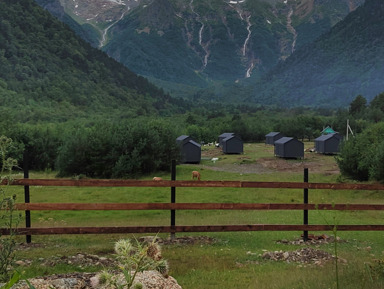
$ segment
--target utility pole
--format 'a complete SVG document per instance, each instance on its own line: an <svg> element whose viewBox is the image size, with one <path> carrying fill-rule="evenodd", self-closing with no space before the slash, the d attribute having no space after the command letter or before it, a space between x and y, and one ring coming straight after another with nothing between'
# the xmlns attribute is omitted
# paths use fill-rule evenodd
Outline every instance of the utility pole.
<svg viewBox="0 0 384 289"><path fill-rule="evenodd" d="M352 135L353 136L354 136L353 132L349 124L349 119L347 119L347 127L346 136L346 140L350 139L349 138L349 131Z"/></svg>

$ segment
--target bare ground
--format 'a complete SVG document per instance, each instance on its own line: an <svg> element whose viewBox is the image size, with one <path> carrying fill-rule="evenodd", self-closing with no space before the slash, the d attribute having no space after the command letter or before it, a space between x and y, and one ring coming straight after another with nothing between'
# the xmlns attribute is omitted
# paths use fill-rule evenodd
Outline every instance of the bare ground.
<svg viewBox="0 0 384 289"><path fill-rule="evenodd" d="M283 172L302 172L304 168L308 168L309 171L313 173L322 173L326 175L340 174L339 168L331 155L324 155L311 152L306 152L303 160L291 159L286 159L272 156L270 157L265 157L254 160L250 157L246 155L237 155L235 158L235 163L227 164L220 164L220 159L226 156L224 155L220 149L215 149L213 150L206 150L202 151L202 159L207 159L218 158L219 160L209 165L210 166L201 165L202 168L218 171L223 171L239 173L253 173L257 174Z"/></svg>

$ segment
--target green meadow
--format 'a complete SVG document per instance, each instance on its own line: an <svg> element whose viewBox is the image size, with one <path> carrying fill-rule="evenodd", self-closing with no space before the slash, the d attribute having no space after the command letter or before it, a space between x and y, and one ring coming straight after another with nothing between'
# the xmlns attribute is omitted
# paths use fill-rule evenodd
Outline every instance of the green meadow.
<svg viewBox="0 0 384 289"><path fill-rule="evenodd" d="M263 259L262 254L267 251L295 251L304 247L309 247L335 254L335 244L298 245L282 244L279 240L298 240L303 232L261 232L236 232L176 234L176 236L210 237L211 243L198 242L191 244L168 244L162 246L163 255L170 263L170 273L184 289L209 288L337 288L335 262L329 261L322 265L306 264ZM244 145L244 155L225 155L216 147L202 147L202 163L194 165L185 164L177 166L176 180L191 180L191 171L199 170L204 180L279 181L302 182L304 167L309 169L309 182L350 182L339 175L334 157L307 152L303 160L285 160L274 157L273 147L259 143ZM27 278L57 273L80 272L96 272L102 270L102 266L80 267L68 263L57 266L41 266L41 260L55 256L69 256L79 253L95 254L108 257L113 256L113 243L122 238L138 238L140 234L112 235L54 235L32 236L32 244L16 251L16 260L32 260L32 265L19 268ZM344 260L338 264L339 288L384 288L384 243L383 232L340 232L336 233L340 240L337 245L337 255ZM170 225L170 211L31 211L32 227L73 226L145 226ZM63 203L74 202L85 203L170 202L170 188L109 188L79 187L37 187L31 187L31 202ZM176 188L176 202L217 203L303 203L303 191L296 189L200 188ZM176 211L176 225L280 224L303 224L303 211L265 211L203 210L197 211ZM309 224L383 224L384 213L379 211L309 211ZM358 203L381 204L383 200L382 191L353 191L309 190L309 203ZM17 202L24 201L23 187L7 186L7 194L17 194ZM30 172L30 178L55 178L55 172ZM170 172L159 172L156 176L170 180ZM309 232L318 235L324 234L332 236L332 232ZM25 236L18 236L18 243L25 243ZM164 240L170 237L166 234L159 234ZM152 179L153 176L146 176L141 179ZM314 145L307 142L306 149ZM21 179L22 174L13 176ZM19 227L24 226L24 219Z"/></svg>

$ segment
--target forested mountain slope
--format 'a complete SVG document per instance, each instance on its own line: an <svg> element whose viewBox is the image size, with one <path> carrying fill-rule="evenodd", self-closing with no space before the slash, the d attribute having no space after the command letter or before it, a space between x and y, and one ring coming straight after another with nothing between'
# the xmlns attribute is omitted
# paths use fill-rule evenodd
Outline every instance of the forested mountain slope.
<svg viewBox="0 0 384 289"><path fill-rule="evenodd" d="M82 116L86 117L92 114L120 115L124 117L131 117L148 113L153 115L178 109L176 104L172 104L173 100L160 89L150 83L144 78L137 75L99 50L94 48L77 36L65 25L39 6L32 0L2 0L0 4L0 89L1 113L11 115L13 119L21 121L64 120Z"/></svg>
<svg viewBox="0 0 384 289"><path fill-rule="evenodd" d="M319 106L344 106L349 103L358 95L363 95L369 102L376 95L384 91L384 0L366 0L365 4L351 13L342 21L333 27L330 32L323 35L316 41L298 50L285 61L281 63L259 82L254 83L252 95L246 101L265 104L278 104L282 106L296 106L300 105Z"/></svg>

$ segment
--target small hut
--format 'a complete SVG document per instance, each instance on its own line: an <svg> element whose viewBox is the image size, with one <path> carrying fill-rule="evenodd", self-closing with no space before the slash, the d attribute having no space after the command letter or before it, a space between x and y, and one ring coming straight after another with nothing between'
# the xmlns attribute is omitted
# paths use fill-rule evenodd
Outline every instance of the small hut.
<svg viewBox="0 0 384 289"><path fill-rule="evenodd" d="M304 158L304 146L303 142L291 137L283 137L274 142L274 148L275 156L281 157L284 158Z"/></svg>
<svg viewBox="0 0 384 289"><path fill-rule="evenodd" d="M235 135L231 135L222 140L222 149L223 153L228 154L239 154L243 153L243 142L239 136Z"/></svg>
<svg viewBox="0 0 384 289"><path fill-rule="evenodd" d="M342 136L341 135L337 133L332 133L334 134L328 134L322 135L319 137L315 139L315 150L317 153L326 154L337 154L339 151L339 147L342 140Z"/></svg>
<svg viewBox="0 0 384 289"><path fill-rule="evenodd" d="M176 139L176 143L179 145L180 145L187 142L191 140L193 140L192 137L186 135L182 135L180 136Z"/></svg>
<svg viewBox="0 0 384 289"><path fill-rule="evenodd" d="M200 163L201 159L201 145L194 141L191 137L184 135L182 135L176 139L176 143L179 145L181 157L180 159L181 163Z"/></svg>
<svg viewBox="0 0 384 289"><path fill-rule="evenodd" d="M280 132L271 132L266 135L266 141L265 143L270 145L274 145L274 142L279 139L285 136Z"/></svg>
<svg viewBox="0 0 384 289"><path fill-rule="evenodd" d="M234 133L224 133L220 135L219 135L218 139L218 143L221 148L223 145L223 140L226 138L234 135Z"/></svg>

